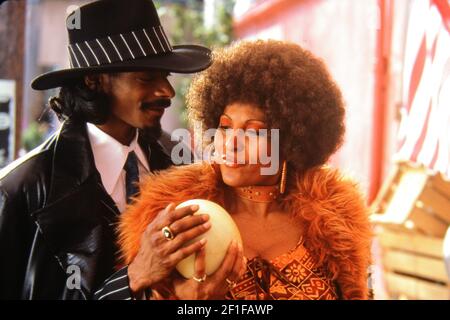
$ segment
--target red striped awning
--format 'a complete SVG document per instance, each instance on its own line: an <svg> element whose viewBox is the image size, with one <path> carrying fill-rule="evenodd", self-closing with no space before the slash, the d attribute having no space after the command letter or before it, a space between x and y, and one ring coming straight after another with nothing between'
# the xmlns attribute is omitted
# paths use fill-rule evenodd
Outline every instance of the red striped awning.
<svg viewBox="0 0 450 320"><path fill-rule="evenodd" d="M450 22L450 6L447 0L420 0L413 1L409 18L406 42L403 77L403 97L404 105L401 111L402 118L400 125L398 138L399 140L398 151L395 157L398 160L407 160L424 165L434 171L442 172L446 177L450 178Z"/></svg>

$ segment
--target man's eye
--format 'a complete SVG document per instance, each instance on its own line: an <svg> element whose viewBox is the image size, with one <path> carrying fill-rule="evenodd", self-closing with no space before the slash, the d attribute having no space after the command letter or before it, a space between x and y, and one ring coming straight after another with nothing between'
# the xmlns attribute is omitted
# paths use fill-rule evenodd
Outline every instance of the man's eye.
<svg viewBox="0 0 450 320"><path fill-rule="evenodd" d="M154 75L156 76L151 77L153 76L140 77L136 79L140 82L147 83L157 80L160 76L158 75ZM172 75L171 73L165 73L161 75L162 78L166 79Z"/></svg>
<svg viewBox="0 0 450 320"><path fill-rule="evenodd" d="M154 79L144 78L138 78L138 81L146 83L149 82L150 82Z"/></svg>

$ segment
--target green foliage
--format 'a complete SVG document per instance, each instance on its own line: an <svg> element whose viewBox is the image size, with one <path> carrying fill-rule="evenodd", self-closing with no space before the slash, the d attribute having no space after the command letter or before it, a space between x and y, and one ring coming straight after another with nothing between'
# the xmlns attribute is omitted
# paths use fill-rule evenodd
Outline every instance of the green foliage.
<svg viewBox="0 0 450 320"><path fill-rule="evenodd" d="M154 1L160 15L166 17L170 24L165 28L174 45L181 44L199 44L210 48L221 47L230 44L233 38L232 17L232 11L234 6L235 0L225 0L217 2L216 15L216 21L212 27L206 27L204 21L204 14L203 1L193 0L187 0L180 3L182 1ZM187 127L187 120L186 109L184 99L191 81L191 76L177 76L174 84L177 98L181 105L178 110L180 118L180 122Z"/></svg>
<svg viewBox="0 0 450 320"><path fill-rule="evenodd" d="M175 28L172 31L172 38L175 44L179 44L184 43L188 40L210 47L220 46L224 46L230 43L232 39L232 16L231 14L234 3L232 0L219 1L216 16L217 21L212 28L205 27L204 22L203 4L193 0L188 1L184 4L175 4L171 6L176 20Z"/></svg>
<svg viewBox="0 0 450 320"><path fill-rule="evenodd" d="M47 132L48 132L48 124L44 123L32 122L24 132L22 136L22 146L27 152L33 149L39 145L45 140Z"/></svg>

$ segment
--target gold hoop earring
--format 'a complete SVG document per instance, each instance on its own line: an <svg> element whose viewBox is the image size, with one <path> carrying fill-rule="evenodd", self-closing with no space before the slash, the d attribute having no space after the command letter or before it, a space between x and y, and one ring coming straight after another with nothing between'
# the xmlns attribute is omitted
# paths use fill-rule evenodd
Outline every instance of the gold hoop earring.
<svg viewBox="0 0 450 320"><path fill-rule="evenodd" d="M286 180L287 168L287 164L286 160L284 160L282 165L282 169L280 183L279 189L280 187L280 194L284 194L286 187Z"/></svg>

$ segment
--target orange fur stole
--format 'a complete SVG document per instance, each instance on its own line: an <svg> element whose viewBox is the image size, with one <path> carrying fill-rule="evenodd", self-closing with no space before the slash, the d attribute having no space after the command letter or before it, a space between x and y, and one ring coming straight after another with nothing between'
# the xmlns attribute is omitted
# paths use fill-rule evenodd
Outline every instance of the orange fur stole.
<svg viewBox="0 0 450 320"><path fill-rule="evenodd" d="M368 270L371 260L370 249L372 234L367 206L355 183L342 177L338 170L325 167L311 169L303 175L296 175L287 188L287 194L282 201L283 208L300 219L305 231L305 245L315 258L318 266L322 266L337 283L342 299L368 299ZM214 201L223 205L223 191L221 180L208 164L195 164L187 166L174 167L167 170L152 174L141 184L141 196L121 215L118 227L119 245L124 263L129 264L134 258L139 250L141 237L147 226L159 211L163 210L171 201L177 204L189 199L200 198Z"/></svg>

